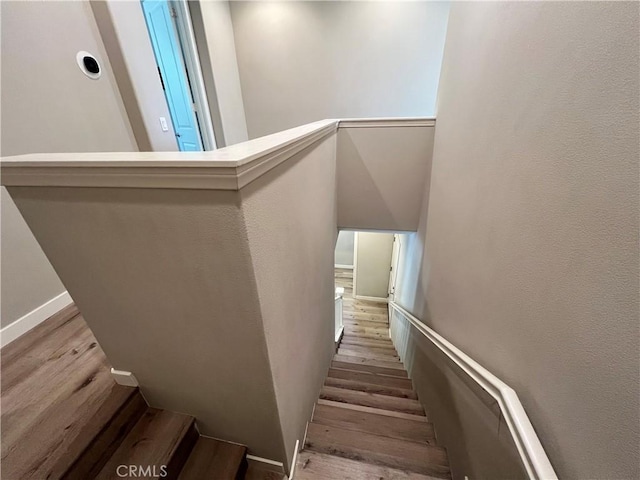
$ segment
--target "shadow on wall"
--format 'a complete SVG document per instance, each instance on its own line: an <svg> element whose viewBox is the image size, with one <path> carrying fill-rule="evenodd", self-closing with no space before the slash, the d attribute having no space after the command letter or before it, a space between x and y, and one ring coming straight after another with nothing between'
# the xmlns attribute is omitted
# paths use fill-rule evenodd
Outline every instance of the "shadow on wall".
<svg viewBox="0 0 640 480"><path fill-rule="evenodd" d="M425 407L429 419L435 426L439 444L447 449L454 479L462 480L467 476L474 479L509 480L528 478L513 440L496 401L404 318L396 313L392 315L391 326L394 343L413 381L421 401Z"/></svg>
<svg viewBox="0 0 640 480"><path fill-rule="evenodd" d="M375 222L373 226L368 223L358 224L340 225L340 217L338 221L340 226L351 228L371 228L378 227L382 229L399 229L400 222L395 217L369 169L358 148L348 132L339 131L340 153L342 161L338 168L344 170L337 176L339 192L359 192L351 197L351 209L357 212L375 212ZM350 159L347 166L345 159ZM350 218L354 216L345 215Z"/></svg>

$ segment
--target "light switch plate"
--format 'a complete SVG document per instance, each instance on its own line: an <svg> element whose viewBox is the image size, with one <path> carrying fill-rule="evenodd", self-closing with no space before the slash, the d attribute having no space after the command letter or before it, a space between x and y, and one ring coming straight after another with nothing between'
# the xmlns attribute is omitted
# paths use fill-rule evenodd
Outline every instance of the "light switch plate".
<svg viewBox="0 0 640 480"><path fill-rule="evenodd" d="M168 125L165 117L159 117L161 128L164 132L168 131Z"/></svg>

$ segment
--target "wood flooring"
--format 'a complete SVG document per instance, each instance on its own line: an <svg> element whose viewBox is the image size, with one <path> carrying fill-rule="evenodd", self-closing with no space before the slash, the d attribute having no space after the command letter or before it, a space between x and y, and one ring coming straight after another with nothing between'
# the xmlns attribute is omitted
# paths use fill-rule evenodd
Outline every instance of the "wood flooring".
<svg viewBox="0 0 640 480"><path fill-rule="evenodd" d="M353 299L351 270L336 269L336 285L345 288L343 319L345 330L314 411L313 419L308 426L304 449L299 455L295 472L295 480L330 480L339 479L362 480L421 480L452 477L445 448L438 446L433 426L429 421L400 359L389 337L387 304Z"/></svg>

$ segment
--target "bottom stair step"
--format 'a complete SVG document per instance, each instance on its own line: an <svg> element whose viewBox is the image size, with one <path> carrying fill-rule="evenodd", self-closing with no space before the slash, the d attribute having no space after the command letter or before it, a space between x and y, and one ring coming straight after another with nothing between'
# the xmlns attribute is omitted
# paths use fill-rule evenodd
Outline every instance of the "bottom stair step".
<svg viewBox="0 0 640 480"><path fill-rule="evenodd" d="M335 480L339 479L360 480L433 480L439 477L429 476L394 468L366 463L336 456L308 451L304 451L299 454L295 472L295 480Z"/></svg>
<svg viewBox="0 0 640 480"><path fill-rule="evenodd" d="M120 480L123 476L124 470L123 465L147 469L146 472L127 472L124 478L137 476L143 478L158 477L170 480L177 478L198 438L193 417L157 409L148 408L95 478L97 480Z"/></svg>
<svg viewBox="0 0 640 480"><path fill-rule="evenodd" d="M178 478L182 480L238 480L243 478L247 465L245 456L247 451L245 446L240 445L200 436Z"/></svg>
<svg viewBox="0 0 640 480"><path fill-rule="evenodd" d="M410 441L389 438L383 436L318 424L312 421L308 427L307 437L305 448L318 453L333 455L359 461L441 478L451 478L446 452L443 448Z"/></svg>

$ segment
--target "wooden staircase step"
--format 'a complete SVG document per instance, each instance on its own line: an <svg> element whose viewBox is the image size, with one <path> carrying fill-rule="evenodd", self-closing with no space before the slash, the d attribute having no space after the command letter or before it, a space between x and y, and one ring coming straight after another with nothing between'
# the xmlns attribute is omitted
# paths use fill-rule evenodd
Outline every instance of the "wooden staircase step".
<svg viewBox="0 0 640 480"><path fill-rule="evenodd" d="M336 354L334 357L334 361L351 363L351 364L372 366L398 370L405 372L404 367L402 363L398 359L398 361L382 359L368 358L361 356L351 355L347 355Z"/></svg>
<svg viewBox="0 0 640 480"><path fill-rule="evenodd" d="M434 480L438 477L428 476L380 465L376 465L331 455L309 451L305 451L299 454L295 474L295 480L336 480L340 479L357 480Z"/></svg>
<svg viewBox="0 0 640 480"><path fill-rule="evenodd" d="M69 450L84 448L81 454L67 470L62 478L69 479L82 479L95 478L115 451L142 416L148 407L146 402L137 388L122 387L116 384L117 389L125 389L131 392L127 401L114 413L114 409L118 407L118 402L111 402L103 404L96 414L88 420L82 431L86 433L77 438L75 444ZM91 435L90 430L97 425L103 427L97 435L87 444L87 438Z"/></svg>
<svg viewBox="0 0 640 480"><path fill-rule="evenodd" d="M328 374L329 378L348 380L363 382L363 383L407 390L412 390L413 386L411 380L407 378L400 378L368 372L364 372L351 370L346 370L335 368L330 368Z"/></svg>
<svg viewBox="0 0 640 480"><path fill-rule="evenodd" d="M117 473L118 466L123 465L151 466L155 468L155 476L160 476L162 466L166 468L166 478L177 478L178 475L198 438L198 434L195 428L193 417L157 409L148 408L95 478L97 480L117 480L123 478Z"/></svg>
<svg viewBox="0 0 640 480"><path fill-rule="evenodd" d="M365 338L358 336L354 336L344 335L342 338L341 343L357 345L373 347L384 348L389 348L395 351L395 347L392 342L390 338L384 339Z"/></svg>
<svg viewBox="0 0 640 480"><path fill-rule="evenodd" d="M406 440L394 439L378 435L310 422L308 429L305 447L315 452L329 454L393 468L406 470L424 475L430 475L440 478L450 478L450 470L448 466L447 456L444 448Z"/></svg>
<svg viewBox="0 0 640 480"><path fill-rule="evenodd" d="M381 361L393 363L401 363L400 358L391 354L371 353L370 352L358 351L350 349L346 346L340 346L337 352L338 355L362 358L369 360L376 361Z"/></svg>
<svg viewBox="0 0 640 480"><path fill-rule="evenodd" d="M178 478L180 480L238 480L243 478L247 467L246 458L247 447L206 437L199 437Z"/></svg>
<svg viewBox="0 0 640 480"><path fill-rule="evenodd" d="M330 367L346 370L367 372L401 378L409 378L407 373L404 369L382 367L374 365L355 363L349 359L357 357L347 357L335 355ZM335 359L340 356L339 360Z"/></svg>
<svg viewBox="0 0 640 480"><path fill-rule="evenodd" d="M329 386L323 386L320 393L320 398L333 401L396 411L417 415L425 415L422 405L416 400L376 394Z"/></svg>
<svg viewBox="0 0 640 480"><path fill-rule="evenodd" d="M317 402L318 405L327 405L345 409L373 413L379 415L405 419L417 422L428 423L428 418L425 416L416 415L390 410L381 409L359 405L344 403L323 399L319 399Z"/></svg>
<svg viewBox="0 0 640 480"><path fill-rule="evenodd" d="M390 437L435 445L436 441L433 425L429 423L416 422L412 420L382 415L375 413L341 408L329 405L318 404L315 408L312 422L352 430L360 431Z"/></svg>
<svg viewBox="0 0 640 480"><path fill-rule="evenodd" d="M337 378L327 377L325 380L325 385L340 388L382 395L392 396L400 398L405 398L417 400L417 395L413 390L390 387L366 383L359 381L341 379Z"/></svg>
<svg viewBox="0 0 640 480"><path fill-rule="evenodd" d="M366 338L381 339L389 339L388 328L385 327L381 328L375 328L356 326L345 324L344 329L345 334L351 336L357 336Z"/></svg>
<svg viewBox="0 0 640 480"><path fill-rule="evenodd" d="M398 358L400 358L395 349L386 347L376 347L357 345L346 343L341 342L340 347L353 352L361 352L367 355L363 355L361 356L376 355L388 356Z"/></svg>

